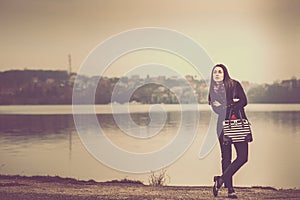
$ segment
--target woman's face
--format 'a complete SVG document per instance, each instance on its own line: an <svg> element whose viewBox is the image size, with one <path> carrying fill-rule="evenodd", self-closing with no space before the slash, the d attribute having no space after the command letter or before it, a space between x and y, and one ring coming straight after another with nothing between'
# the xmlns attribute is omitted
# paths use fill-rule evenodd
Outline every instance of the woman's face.
<svg viewBox="0 0 300 200"><path fill-rule="evenodd" d="M224 79L224 72L222 68L220 67L215 67L213 71L213 80L218 83L221 83Z"/></svg>

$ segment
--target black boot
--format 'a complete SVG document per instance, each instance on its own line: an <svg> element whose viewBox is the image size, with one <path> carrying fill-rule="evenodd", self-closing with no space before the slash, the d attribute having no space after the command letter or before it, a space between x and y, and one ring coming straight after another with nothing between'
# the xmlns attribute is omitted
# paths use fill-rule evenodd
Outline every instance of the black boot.
<svg viewBox="0 0 300 200"><path fill-rule="evenodd" d="M219 176L215 176L213 179L214 183L213 190L213 195L216 197L218 195L218 191L221 187L223 183L223 181L221 177Z"/></svg>
<svg viewBox="0 0 300 200"><path fill-rule="evenodd" d="M228 198L235 199L237 199L238 198L234 190L234 188L228 188Z"/></svg>

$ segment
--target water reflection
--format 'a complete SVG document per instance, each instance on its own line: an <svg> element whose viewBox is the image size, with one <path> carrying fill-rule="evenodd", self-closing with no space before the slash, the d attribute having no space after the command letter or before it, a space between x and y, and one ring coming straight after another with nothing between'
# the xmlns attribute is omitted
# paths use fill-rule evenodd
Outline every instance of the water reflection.
<svg viewBox="0 0 300 200"><path fill-rule="evenodd" d="M0 129L1 133L14 134L16 136L20 135L24 136L24 135L32 137L39 137L44 135L46 136L49 134L66 134L67 129L75 127L74 126L72 115L0 115L0 124L1 128Z"/></svg>
<svg viewBox="0 0 300 200"><path fill-rule="evenodd" d="M141 180L147 183L148 175L144 174L137 175L131 174L126 174L112 170L96 161L85 149L78 137L72 115L0 115L0 166L1 173L8 174L35 175L53 175L68 176L81 179L92 179L103 181L127 177ZM236 181L237 185L268 185L276 187L300 187L300 176L298 172L300 165L300 159L298 153L300 149L300 112L266 112L256 111L247 113L253 127L254 141L250 146L250 158L242 173L237 175ZM171 184L180 185L211 185L211 175L219 173L220 154L218 145L206 159L199 161L197 157L202 140L208 127L210 116L210 112L201 112L200 115L198 136L189 151L180 159L168 168L168 174L171 178ZM120 131L111 114L101 114L97 115L99 123L113 143L125 149L135 152L143 152L152 151L163 146L173 139L181 122L181 114L177 112L167 112L167 122L159 135L151 140L136 140ZM130 115L137 125L146 125L150 119L148 113L138 113ZM187 120L183 125L185 132L189 133L191 123ZM183 169L186 173L182 174Z"/></svg>
<svg viewBox="0 0 300 200"><path fill-rule="evenodd" d="M259 120L261 120L257 123L265 125L266 127L269 126L274 127L276 133L291 134L300 134L300 128L299 130L300 124L300 112L293 112L249 112L248 116L250 120L254 121Z"/></svg>

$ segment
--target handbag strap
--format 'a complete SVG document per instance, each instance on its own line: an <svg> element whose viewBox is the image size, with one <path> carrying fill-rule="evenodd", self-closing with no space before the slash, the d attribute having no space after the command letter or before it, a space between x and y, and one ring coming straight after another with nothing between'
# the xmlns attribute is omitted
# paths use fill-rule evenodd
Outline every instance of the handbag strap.
<svg viewBox="0 0 300 200"><path fill-rule="evenodd" d="M242 123L242 127L244 128L244 121L242 117L241 110L239 108L239 111L240 119Z"/></svg>
<svg viewBox="0 0 300 200"><path fill-rule="evenodd" d="M230 108L229 113L229 118L228 116L229 122L229 128L231 128L231 120L232 108Z"/></svg>
<svg viewBox="0 0 300 200"><path fill-rule="evenodd" d="M240 108L238 112L242 125L243 128L244 126L244 122L242 116ZM232 108L231 108L229 112L229 128L231 128L231 122L230 119L231 121Z"/></svg>

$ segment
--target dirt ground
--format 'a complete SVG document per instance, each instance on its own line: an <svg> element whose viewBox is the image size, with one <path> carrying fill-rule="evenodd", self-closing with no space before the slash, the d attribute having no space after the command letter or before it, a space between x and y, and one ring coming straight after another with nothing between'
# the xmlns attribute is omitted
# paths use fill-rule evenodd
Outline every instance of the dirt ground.
<svg viewBox="0 0 300 200"><path fill-rule="evenodd" d="M83 200L102 199L100 200L117 199L149 200L158 199L180 199L184 200L191 199L226 199L227 193L226 189L223 188L219 193L218 197L214 198L212 194L211 187L207 187L199 186L195 187L181 186L161 186L157 187L144 185L140 183L123 182L107 183L103 183L92 181L82 181L66 178L43 176L30 177L18 176L8 176L0 175L0 199L3 200L9 199L10 200L27 200L32 199L39 200L41 199L46 200L51 199L60 200ZM277 190L270 187L250 187L246 188L235 188L239 199L300 199L300 189L284 189Z"/></svg>

